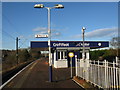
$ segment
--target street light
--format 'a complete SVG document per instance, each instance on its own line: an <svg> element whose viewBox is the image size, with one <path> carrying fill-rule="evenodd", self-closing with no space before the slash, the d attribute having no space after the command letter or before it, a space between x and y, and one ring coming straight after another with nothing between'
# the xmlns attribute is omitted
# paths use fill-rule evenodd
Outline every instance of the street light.
<svg viewBox="0 0 120 90"><path fill-rule="evenodd" d="M85 41L84 37L85 29L87 28L83 27L82 28L82 32L83 44L83 60L85 60L85 46L84 41Z"/></svg>
<svg viewBox="0 0 120 90"><path fill-rule="evenodd" d="M59 8L57 9L62 8L63 8L65 7L61 4L57 4L53 7L55 8Z"/></svg>
<svg viewBox="0 0 120 90"><path fill-rule="evenodd" d="M42 4L37 4L33 6L35 7L33 8L46 8L48 11L48 37L49 41L48 39L49 52L49 81L52 82L52 65L51 52L51 45L50 40L51 42L51 36L50 23L50 11L52 8L61 9L65 7L61 4L57 4L53 7L44 7L44 5Z"/></svg>
<svg viewBox="0 0 120 90"><path fill-rule="evenodd" d="M61 4L57 4L53 7L44 7L44 5L42 4L36 4L35 3L34 8L59 8L57 9L62 8L63 8L65 7Z"/></svg>
<svg viewBox="0 0 120 90"><path fill-rule="evenodd" d="M84 36L86 28L84 27L82 27L82 32L83 44L83 56L84 68L84 72L85 70L84 74L86 79L88 79L88 74L87 61L85 58L85 36Z"/></svg>
<svg viewBox="0 0 120 90"><path fill-rule="evenodd" d="M34 8L44 8L44 5L42 4L38 4L34 5Z"/></svg>
<svg viewBox="0 0 120 90"><path fill-rule="evenodd" d="M85 29L87 28L83 27L82 28L82 32L83 44L83 58L82 56L84 64L84 70L85 72L84 73L86 79L88 74L87 71L87 61L85 59L85 38L84 33L85 35Z"/></svg>

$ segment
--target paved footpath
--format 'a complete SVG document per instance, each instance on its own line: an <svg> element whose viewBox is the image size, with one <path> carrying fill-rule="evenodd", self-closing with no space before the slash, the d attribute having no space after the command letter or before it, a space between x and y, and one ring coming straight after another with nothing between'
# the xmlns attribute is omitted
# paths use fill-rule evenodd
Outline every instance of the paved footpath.
<svg viewBox="0 0 120 90"><path fill-rule="evenodd" d="M48 74L48 64L46 63L46 59L39 59L41 60L37 60L32 64L24 70L18 75L2 89L9 88L81 88L81 87L77 85L74 81L73 82L71 78L70 80L70 68L58 69L53 68L53 82L48 82L49 79Z"/></svg>

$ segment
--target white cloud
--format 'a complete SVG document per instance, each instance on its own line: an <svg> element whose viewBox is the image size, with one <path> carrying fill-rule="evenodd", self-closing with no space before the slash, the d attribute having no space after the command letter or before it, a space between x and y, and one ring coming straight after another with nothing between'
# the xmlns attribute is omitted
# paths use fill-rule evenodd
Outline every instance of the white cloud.
<svg viewBox="0 0 120 90"><path fill-rule="evenodd" d="M22 35L18 37L21 39L23 39L25 37Z"/></svg>
<svg viewBox="0 0 120 90"><path fill-rule="evenodd" d="M86 35L87 38L96 38L107 37L111 37L116 34L117 34L117 28L105 28L101 29L94 30L91 32L87 32Z"/></svg>
<svg viewBox="0 0 120 90"><path fill-rule="evenodd" d="M54 32L56 33L52 33L52 37L55 38L62 35L61 34L60 32Z"/></svg>
<svg viewBox="0 0 120 90"><path fill-rule="evenodd" d="M60 35L60 32L58 32L56 33L54 34L58 36Z"/></svg>
<svg viewBox="0 0 120 90"><path fill-rule="evenodd" d="M47 28L45 27L38 27L32 30L33 31L47 31Z"/></svg>
<svg viewBox="0 0 120 90"><path fill-rule="evenodd" d="M109 28L97 29L90 32L85 32L85 37L88 39L95 39L106 38L110 38L116 36L117 36L118 30L118 28L113 27L115 28ZM78 34L80 35L76 35L75 38L79 38L82 37L82 34Z"/></svg>
<svg viewBox="0 0 120 90"><path fill-rule="evenodd" d="M35 34L47 34L48 32L47 27L36 27L38 28L33 28L35 29L31 30L35 32Z"/></svg>
<svg viewBox="0 0 120 90"><path fill-rule="evenodd" d="M47 27L39 27L35 28L31 31L35 32L35 34L48 34L48 31ZM52 29L51 32L52 37L54 38L60 36L61 36L61 32L60 31L62 30L58 29Z"/></svg>

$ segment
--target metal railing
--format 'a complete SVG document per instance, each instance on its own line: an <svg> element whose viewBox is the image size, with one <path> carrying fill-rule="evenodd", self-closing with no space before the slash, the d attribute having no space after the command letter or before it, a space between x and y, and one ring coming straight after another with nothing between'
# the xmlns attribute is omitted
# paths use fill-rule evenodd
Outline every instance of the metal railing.
<svg viewBox="0 0 120 90"><path fill-rule="evenodd" d="M95 85L96 85L101 88L106 89L106 88L110 90L116 88L114 89L119 90L120 88L120 63L117 62L120 60L116 60L116 62L109 62L105 60L103 61L95 61L87 60L86 59L87 63L81 59L82 60L76 58L76 76L80 77L84 79L88 82L90 82Z"/></svg>

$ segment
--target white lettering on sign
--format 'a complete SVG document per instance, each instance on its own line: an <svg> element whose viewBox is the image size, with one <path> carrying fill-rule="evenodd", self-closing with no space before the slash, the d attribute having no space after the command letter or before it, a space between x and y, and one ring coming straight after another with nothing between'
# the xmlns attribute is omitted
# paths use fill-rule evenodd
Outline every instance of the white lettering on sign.
<svg viewBox="0 0 120 90"><path fill-rule="evenodd" d="M48 37L47 33L46 35L44 34L42 35L35 35L36 38L48 38Z"/></svg>
<svg viewBox="0 0 120 90"><path fill-rule="evenodd" d="M69 46L69 43L53 43L53 45L54 47L59 46Z"/></svg>
<svg viewBox="0 0 120 90"><path fill-rule="evenodd" d="M83 46L83 43L79 43L75 46ZM85 46L89 46L91 44L87 43L84 43Z"/></svg>
<svg viewBox="0 0 120 90"><path fill-rule="evenodd" d="M99 43L98 42L98 46L101 46L103 44Z"/></svg>

